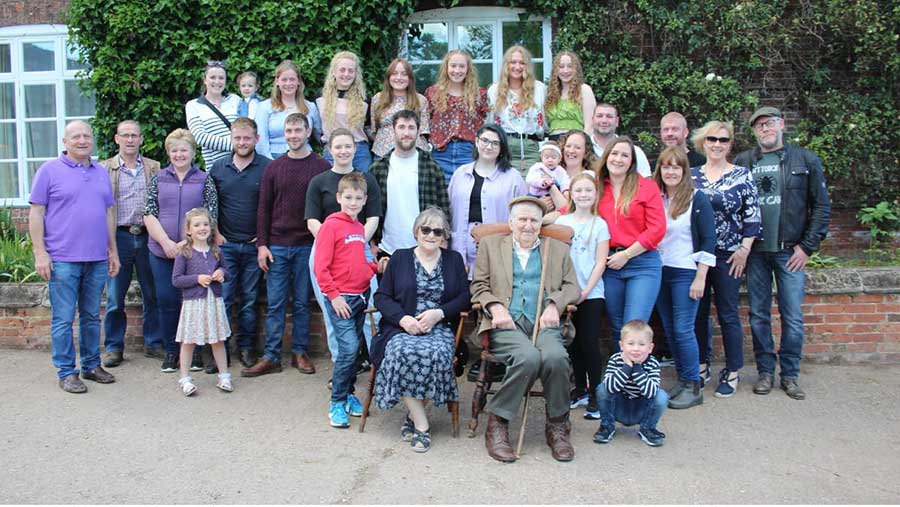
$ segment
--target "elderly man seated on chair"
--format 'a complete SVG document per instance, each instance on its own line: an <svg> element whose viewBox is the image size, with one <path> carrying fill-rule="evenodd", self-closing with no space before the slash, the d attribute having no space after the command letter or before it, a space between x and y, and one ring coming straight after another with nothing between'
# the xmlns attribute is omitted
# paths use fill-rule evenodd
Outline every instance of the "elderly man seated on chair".
<svg viewBox="0 0 900 507"><path fill-rule="evenodd" d="M562 462L574 459L574 450L570 442L569 399L569 363L561 332L560 319L568 304L576 304L579 294L576 275L565 243L539 235L546 206L541 200L531 197L517 197L510 202L509 222L511 234L489 236L482 239L477 252L471 289L473 303L481 304L484 315L478 333L490 332L490 345L492 354L507 366L507 373L501 385L486 407L489 414L485 445L490 456L502 462L511 462L517 459L509 439L508 422L518 411L524 396L540 376L546 403L547 419L545 433L554 458ZM536 323L538 327L536 345L532 345L532 333ZM544 290L540 300L538 295L543 268ZM539 304L542 312L535 323Z"/></svg>

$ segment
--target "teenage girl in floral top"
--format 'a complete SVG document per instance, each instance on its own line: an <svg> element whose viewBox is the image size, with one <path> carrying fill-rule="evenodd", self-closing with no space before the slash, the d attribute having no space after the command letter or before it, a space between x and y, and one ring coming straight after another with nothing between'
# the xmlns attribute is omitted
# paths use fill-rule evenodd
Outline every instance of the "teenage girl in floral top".
<svg viewBox="0 0 900 507"><path fill-rule="evenodd" d="M478 76L470 55L462 50L452 50L445 55L441 65L437 82L426 90L425 95L428 102L431 121L431 132L430 137L433 148L432 158L443 168L448 185L453 172L460 166L474 161L474 145L476 134L483 124L489 108L486 90L478 86Z"/></svg>
<svg viewBox="0 0 900 507"><path fill-rule="evenodd" d="M426 150L428 145L425 136L429 134L430 127L428 103L424 96L416 92L415 79L412 68L407 59L397 58L392 61L388 67L383 89L372 98L371 106L372 110L370 128L374 139L372 151L376 158L384 158L394 147L394 136L392 122L394 115L401 110L410 110L418 113L420 122L419 135L416 144L418 148Z"/></svg>

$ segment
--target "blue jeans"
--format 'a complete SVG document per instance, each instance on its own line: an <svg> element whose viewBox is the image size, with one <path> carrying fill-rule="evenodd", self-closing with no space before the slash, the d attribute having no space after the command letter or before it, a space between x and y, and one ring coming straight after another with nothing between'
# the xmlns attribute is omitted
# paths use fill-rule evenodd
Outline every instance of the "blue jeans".
<svg viewBox="0 0 900 507"><path fill-rule="evenodd" d="M352 167L357 170L364 173L368 172L369 168L372 163L372 155L368 142L362 141L356 143L356 149L352 163ZM326 148L323 153L323 158L333 165L334 162L333 158L326 146Z"/></svg>
<svg viewBox="0 0 900 507"><path fill-rule="evenodd" d="M658 423L668 406L669 397L665 390L659 388L653 400L646 398L639 398L631 399L621 393L611 394L604 385L599 385L596 391L602 425L614 425L616 420L626 426L639 424L641 429L656 429Z"/></svg>
<svg viewBox="0 0 900 507"><path fill-rule="evenodd" d="M162 341L166 352L178 355L180 346L175 340L181 310L182 296L181 290L172 285L172 273L174 265L174 259L162 258L150 253L148 257L155 282L159 326Z"/></svg>
<svg viewBox="0 0 900 507"><path fill-rule="evenodd" d="M716 251L716 266L708 271L704 296L700 302L695 323L695 330L698 342L699 363L709 364L712 356L712 344L709 314L712 300L715 300L718 320L722 331L723 346L726 358L726 368L732 372L738 372L743 366L743 333L738 312L739 294L741 279L730 276L729 271L731 265L726 262L732 253Z"/></svg>
<svg viewBox="0 0 900 507"><path fill-rule="evenodd" d="M679 378L692 381L699 380L699 354L694 324L700 300L691 299L689 295L689 289L696 275L696 270L677 268L665 266L662 269L662 282L656 305L662 324L668 340L669 349L672 355Z"/></svg>
<svg viewBox="0 0 900 507"><path fill-rule="evenodd" d="M123 350L127 319L125 311L125 297L131 282L133 270L136 271L142 298L142 334L145 348L162 348L163 342L159 332L155 285L149 262L149 251L147 247L148 234L134 235L127 231L116 229L116 241L121 268L117 276L109 279L107 287L107 300L104 320L105 336L104 345L107 352Z"/></svg>
<svg viewBox="0 0 900 507"><path fill-rule="evenodd" d="M257 260L257 249L255 244L227 242L221 246L222 255L229 277L223 284L223 296L226 308L226 314L232 318L236 302L236 296L240 298L240 305L237 311L238 324L237 343L240 350L250 350L254 348L257 329L257 311L256 306L261 272Z"/></svg>
<svg viewBox="0 0 900 507"><path fill-rule="evenodd" d="M467 141L456 140L450 142L444 150L433 150L430 156L436 161L443 171L445 176L445 183L449 184L450 179L455 171L460 166L474 161L474 144Z"/></svg>
<svg viewBox="0 0 900 507"><path fill-rule="evenodd" d="M267 274L267 296L268 300L265 327L265 346L264 357L275 363L281 363L282 346L285 324L285 312L289 297L293 300L292 315L293 322L291 344L292 354L303 354L307 352L310 326L309 292L310 284L309 258L312 250L312 246L282 246L270 245L269 248L274 259Z"/></svg>
<svg viewBox="0 0 900 507"><path fill-rule="evenodd" d="M58 377L62 379L71 374L77 374L73 327L76 306L79 314L79 349L82 371L92 370L100 366L100 307L103 289L108 279L108 261L84 262L54 262L49 283L49 295L51 307L51 352L53 365L58 369Z"/></svg>
<svg viewBox="0 0 900 507"><path fill-rule="evenodd" d="M622 269L618 270L607 268L603 274L607 313L610 320L611 339L613 343L613 354L619 350L620 332L623 325L632 320L648 321L659 292L662 266L660 257L657 251L649 251L630 259Z"/></svg>
<svg viewBox="0 0 900 507"><path fill-rule="evenodd" d="M804 325L801 305L805 295L805 271L789 272L785 266L792 254L792 249L786 249L776 253L752 252L748 259L747 268L751 329L754 352L759 373L774 374L776 357L771 322L772 287L773 273L777 288L777 298L779 311L781 318L781 335L778 356L780 364L780 374L782 378L798 378L804 338Z"/></svg>
<svg viewBox="0 0 900 507"><path fill-rule="evenodd" d="M342 318L337 315L330 300L326 299L325 310L331 320L337 345L337 354L334 360L334 368L332 378L332 387L331 402L345 402L349 394L354 393L356 378L355 363L359 348L359 339L362 334L369 294L367 293L359 295L342 295L351 309L351 317L347 319Z"/></svg>

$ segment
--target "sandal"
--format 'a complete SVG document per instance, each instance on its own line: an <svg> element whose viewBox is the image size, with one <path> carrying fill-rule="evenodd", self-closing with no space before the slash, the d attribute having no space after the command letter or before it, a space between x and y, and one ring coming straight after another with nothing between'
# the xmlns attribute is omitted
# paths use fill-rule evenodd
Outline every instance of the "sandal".
<svg viewBox="0 0 900 507"><path fill-rule="evenodd" d="M184 396L188 397L192 395L197 391L197 387L192 383L192 379L189 375L178 380L181 386Z"/></svg>
<svg viewBox="0 0 900 507"><path fill-rule="evenodd" d="M408 413L406 419L403 424L400 432L401 440L405 442L409 442L413 439L415 432L415 427L413 421L410 419Z"/></svg>
<svg viewBox="0 0 900 507"><path fill-rule="evenodd" d="M410 443L413 451L420 453L425 453L430 449L431 441L430 429L423 432L418 430L414 430L414 435Z"/></svg>
<svg viewBox="0 0 900 507"><path fill-rule="evenodd" d="M218 381L216 386L223 391L227 392L231 392L234 390L232 382L230 373L218 374Z"/></svg>

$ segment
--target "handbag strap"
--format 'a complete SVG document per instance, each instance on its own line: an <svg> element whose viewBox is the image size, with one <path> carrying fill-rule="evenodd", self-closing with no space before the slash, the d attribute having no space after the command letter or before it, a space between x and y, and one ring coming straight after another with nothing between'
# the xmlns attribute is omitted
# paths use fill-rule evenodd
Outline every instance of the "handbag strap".
<svg viewBox="0 0 900 507"><path fill-rule="evenodd" d="M206 99L205 96L202 96L197 99L199 103L205 105L211 109L222 121L226 126L229 130L231 127L231 122L223 115L221 111Z"/></svg>

